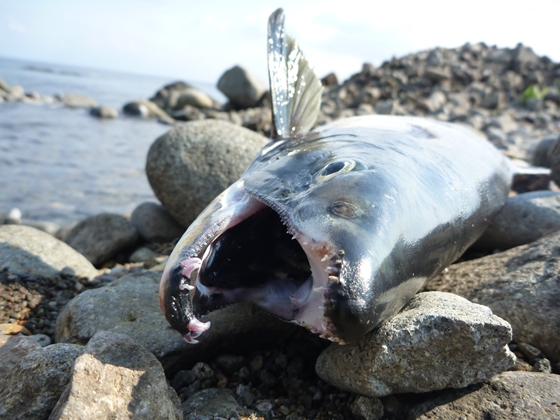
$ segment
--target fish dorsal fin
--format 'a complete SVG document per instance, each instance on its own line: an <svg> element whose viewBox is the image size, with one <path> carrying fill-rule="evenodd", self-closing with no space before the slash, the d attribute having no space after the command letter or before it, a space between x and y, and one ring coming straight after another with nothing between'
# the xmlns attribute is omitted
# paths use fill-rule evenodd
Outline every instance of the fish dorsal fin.
<svg viewBox="0 0 560 420"><path fill-rule="evenodd" d="M278 9L269 17L268 32L268 64L269 78L272 101L273 123L272 137L275 141L284 138L291 137L309 131L318 117L320 108L323 88L321 83L314 73L295 41L284 33L284 14L282 9Z"/></svg>

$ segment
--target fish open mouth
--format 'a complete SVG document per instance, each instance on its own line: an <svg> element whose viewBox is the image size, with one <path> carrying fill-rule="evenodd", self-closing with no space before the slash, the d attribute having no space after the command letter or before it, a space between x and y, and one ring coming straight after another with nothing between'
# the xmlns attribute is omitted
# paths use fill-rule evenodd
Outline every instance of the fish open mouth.
<svg viewBox="0 0 560 420"><path fill-rule="evenodd" d="M324 338L336 341L334 327L325 313L329 305L329 284L338 283L341 263L340 255L334 254L331 246L321 243L295 230L290 220L280 216L284 212L274 210L272 206L238 189L233 202L223 203L231 210L227 223L198 249L195 255L186 253L179 262L182 279L179 287L183 293L189 293L192 304L193 315L187 325L188 332L183 336L187 342L193 343L210 325L197 319L210 312L238 302L251 302L277 317L303 326ZM223 207L217 213L226 211Z"/></svg>

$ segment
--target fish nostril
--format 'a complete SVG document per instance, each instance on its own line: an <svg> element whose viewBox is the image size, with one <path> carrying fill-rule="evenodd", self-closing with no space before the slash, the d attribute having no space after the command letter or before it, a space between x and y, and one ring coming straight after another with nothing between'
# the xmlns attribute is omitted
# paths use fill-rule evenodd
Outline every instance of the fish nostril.
<svg viewBox="0 0 560 420"><path fill-rule="evenodd" d="M346 218L356 218L357 210L355 206L349 203L341 201L337 201L330 207L330 211L334 214L341 217Z"/></svg>

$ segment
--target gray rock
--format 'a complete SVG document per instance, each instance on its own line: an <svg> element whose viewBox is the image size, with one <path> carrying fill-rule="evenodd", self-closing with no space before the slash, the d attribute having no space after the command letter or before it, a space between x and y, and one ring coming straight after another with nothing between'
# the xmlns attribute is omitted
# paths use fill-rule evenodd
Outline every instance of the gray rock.
<svg viewBox="0 0 560 420"><path fill-rule="evenodd" d="M221 369L227 373L231 374L239 370L244 364L245 360L243 356L227 354L223 354L216 357L216 361L219 365Z"/></svg>
<svg viewBox="0 0 560 420"><path fill-rule="evenodd" d="M181 109L176 111L172 111L170 115L175 119L179 121L193 121L205 119L207 116L200 109L190 105L186 105ZM209 111L218 112L213 110ZM225 118L226 120L229 118Z"/></svg>
<svg viewBox="0 0 560 420"><path fill-rule="evenodd" d="M424 74L427 78L432 80L436 82L440 82L442 81L451 79L451 72L449 68L437 67L427 67Z"/></svg>
<svg viewBox="0 0 560 420"><path fill-rule="evenodd" d="M378 398L374 398L363 396L358 396L354 401L351 406L351 410L353 415L359 420L378 420L382 418L384 410L382 402Z"/></svg>
<svg viewBox="0 0 560 420"><path fill-rule="evenodd" d="M215 417L228 419L233 418L248 418L252 414L257 414L255 411L244 408L237 402L231 390L215 388L207 388L196 393L182 403L183 418L188 419L193 419L199 416L206 416L204 418L214 419Z"/></svg>
<svg viewBox="0 0 560 420"><path fill-rule="evenodd" d="M357 108L356 111L356 115L364 115L375 114L375 111L373 106L369 104L365 103L361 103Z"/></svg>
<svg viewBox="0 0 560 420"><path fill-rule="evenodd" d="M167 370L181 364L197 362L199 358L207 358L214 354L256 347L265 343L273 343L281 340L295 328L292 324L285 323L254 309L251 305L234 305L212 313L205 317L203 321L211 321L212 327L200 337L198 345L189 345L182 339L181 335L170 327L162 314L157 297L161 272L148 271L124 276L105 287L86 291L77 296L64 307L56 322L56 341L84 344L95 334L100 331L108 331L127 335L153 353L162 363Z"/></svg>
<svg viewBox="0 0 560 420"><path fill-rule="evenodd" d="M237 112L241 120L241 124L245 127L253 131L255 131L261 134L269 134L271 130L272 119L272 115L269 108L250 108L245 110L241 110Z"/></svg>
<svg viewBox="0 0 560 420"><path fill-rule="evenodd" d="M163 121L173 121L164 110L154 103L148 100L138 100L127 103L123 107L123 113L127 115L148 118L152 117L161 119Z"/></svg>
<svg viewBox="0 0 560 420"><path fill-rule="evenodd" d="M556 184L556 185L560 186L560 135L553 145L551 145L548 156L548 158L552 172L552 179Z"/></svg>
<svg viewBox="0 0 560 420"><path fill-rule="evenodd" d="M506 320L511 324L516 341L526 342L542 350L547 357L555 362L560 361L560 285L560 258L560 231L530 244L514 248L504 252L453 265L446 269L442 275L429 282L425 289L455 293L477 303L490 307L496 315Z"/></svg>
<svg viewBox="0 0 560 420"><path fill-rule="evenodd" d="M444 61L442 54L440 50L436 48L430 52L426 60L428 65L431 66L436 67L441 65L445 62Z"/></svg>
<svg viewBox="0 0 560 420"><path fill-rule="evenodd" d="M549 88L545 98L546 101L550 101L554 102L557 106L560 106L560 89L558 89L554 87L550 88Z"/></svg>
<svg viewBox="0 0 560 420"><path fill-rule="evenodd" d="M96 117L104 119L111 119L118 118L119 114L117 110L111 107L107 106L101 106L90 109L90 114Z"/></svg>
<svg viewBox="0 0 560 420"><path fill-rule="evenodd" d="M128 219L120 215L114 214L105 213L86 218L71 229L67 234L64 241L83 255L94 265L99 265L107 261L118 253L134 246L138 240L139 236L137 232Z"/></svg>
<svg viewBox="0 0 560 420"><path fill-rule="evenodd" d="M485 131L489 141L495 146L500 149L507 149L507 143L506 145L507 138L507 134L501 129L493 126L489 126Z"/></svg>
<svg viewBox="0 0 560 420"><path fill-rule="evenodd" d="M25 97L25 91L23 87L18 85L15 85L11 86L8 93L9 93L7 98L11 101L20 101L24 99Z"/></svg>
<svg viewBox="0 0 560 420"><path fill-rule="evenodd" d="M0 270L5 268L10 272L23 275L39 277L52 277L56 275L65 267L69 266L74 270L74 274L79 277L87 277L91 279L98 275L97 271L87 259L63 242L46 233L28 226L14 225L2 225L0 229Z"/></svg>
<svg viewBox="0 0 560 420"><path fill-rule="evenodd" d="M188 105L198 108L211 108L215 106L215 101L211 98L205 93L195 88L187 88L181 92L176 101L175 106L171 109L178 110Z"/></svg>
<svg viewBox="0 0 560 420"><path fill-rule="evenodd" d="M170 242L181 237L186 229L174 220L167 210L157 203L149 202L144 202L135 208L131 215L131 222L142 238L148 242L156 242L161 243Z"/></svg>
<svg viewBox="0 0 560 420"><path fill-rule="evenodd" d="M78 356L73 367L71 380L49 417L50 420L61 419L106 419L110 418L159 419L183 419L179 399L173 389L167 384L163 368L154 356L143 347L126 336L109 332L99 332L89 341L82 354Z"/></svg>
<svg viewBox="0 0 560 420"><path fill-rule="evenodd" d="M540 59L533 51L530 47L526 47L519 43L513 52L513 60L517 63L523 65L530 63L538 63Z"/></svg>
<svg viewBox="0 0 560 420"><path fill-rule="evenodd" d="M469 100L467 94L464 92L459 92L455 93L449 93L447 96L449 102L459 107L468 109L470 106Z"/></svg>
<svg viewBox="0 0 560 420"><path fill-rule="evenodd" d="M446 388L461 388L470 384L483 381L513 366L515 357L506 346L511 339L511 328L508 323L494 315L487 307L474 304L455 295L442 293L422 293L415 296L401 312L361 339L347 345L330 345L318 358L316 368L318 375L330 384L349 391L372 397L378 397L396 393L415 392L426 392Z"/></svg>
<svg viewBox="0 0 560 420"><path fill-rule="evenodd" d="M4 80L0 78L0 91L2 91L6 92L6 93L10 91L10 87Z"/></svg>
<svg viewBox="0 0 560 420"><path fill-rule="evenodd" d="M437 90L430 95L429 100L432 106L432 111L437 111L441 110L444 105L446 104L447 100L447 98L444 92Z"/></svg>
<svg viewBox="0 0 560 420"><path fill-rule="evenodd" d="M534 372L551 373L552 371L551 365L549 360L545 358L544 358L537 361L536 361L531 370Z"/></svg>
<svg viewBox="0 0 560 420"><path fill-rule="evenodd" d="M474 248L492 250L497 249L504 250L535 241L553 232L560 230L560 192L546 191L534 191L510 197L501 211L491 223L480 239L475 243Z"/></svg>
<svg viewBox="0 0 560 420"><path fill-rule="evenodd" d="M378 101L382 94L381 90L379 88L375 87L364 87L360 95L359 102L364 104L375 105L377 101ZM336 108L336 105L333 106Z"/></svg>
<svg viewBox="0 0 560 420"><path fill-rule="evenodd" d="M374 109L377 114L386 115L392 115L395 113L396 109L395 101L391 99L387 99L389 100L381 100L375 103L374 108Z"/></svg>
<svg viewBox="0 0 560 420"><path fill-rule="evenodd" d="M60 228L60 226L55 223L46 221L32 221L26 220L22 222L25 226L29 226L42 231L51 235L54 236L59 232Z"/></svg>
<svg viewBox="0 0 560 420"><path fill-rule="evenodd" d="M495 92L485 96L482 102L482 106L487 109L495 110L496 109L501 108L504 106L505 100L504 96L502 92Z"/></svg>
<svg viewBox="0 0 560 420"><path fill-rule="evenodd" d="M59 99L67 106L73 108L91 108L97 106L97 102L92 98L85 95L76 94L70 93L59 95Z"/></svg>
<svg viewBox="0 0 560 420"><path fill-rule="evenodd" d="M255 76L246 70L239 66L236 66L226 71L220 78L217 85L218 89L237 107L242 109L254 107L262 97L267 90L267 86Z"/></svg>
<svg viewBox="0 0 560 420"><path fill-rule="evenodd" d="M332 72L327 75L321 79L321 82L323 86L328 87L338 86L339 82L337 77L335 73Z"/></svg>
<svg viewBox="0 0 560 420"><path fill-rule="evenodd" d="M251 131L224 121L214 120L200 120L179 125L159 138L152 145L147 156L146 172L153 190L160 201L176 220L184 226L189 226L202 210L220 193L239 178L252 159L268 140L260 135Z"/></svg>
<svg viewBox="0 0 560 420"><path fill-rule="evenodd" d="M23 357L0 385L0 419L12 420L46 419L52 411L71 378L71 373L75 359L82 353L82 347L70 344L57 344L38 349Z"/></svg>
<svg viewBox="0 0 560 420"><path fill-rule="evenodd" d="M171 101L168 99L172 96L177 98L182 91L194 87L189 84L185 82L181 81L177 81L164 86L164 87L157 91L155 95L149 100L156 104L160 108L164 108Z"/></svg>
<svg viewBox="0 0 560 420"><path fill-rule="evenodd" d="M29 336L29 338L33 340L37 343L42 347L45 347L51 345L52 341L50 337L44 334L34 334Z"/></svg>
<svg viewBox="0 0 560 420"><path fill-rule="evenodd" d="M129 260L131 262L139 263L148 261L153 258L156 257L157 254L149 248L147 247L141 247L137 249L130 255Z"/></svg>
<svg viewBox="0 0 560 420"><path fill-rule="evenodd" d="M492 378L485 385L458 390L446 390L436 397L414 407L408 414L407 419L426 420L430 419L451 420L462 419L466 420L507 419L560 419L560 375L526 372L504 372Z"/></svg>
<svg viewBox="0 0 560 420"><path fill-rule="evenodd" d="M535 147L533 152L533 156L531 160L532 165L542 167L550 168L551 164L549 155L552 148L560 137L557 133L555 133L546 136L539 141Z"/></svg>
<svg viewBox="0 0 560 420"><path fill-rule="evenodd" d="M68 342L85 345L97 332L108 331L126 335L133 339L155 354L158 359L163 360L170 356L187 348L180 335L174 332L168 325L161 312L157 298L158 285L162 273L151 271L126 275L114 281L105 287L86 291L77 296L64 307L57 320L56 329L56 342Z"/></svg>
<svg viewBox="0 0 560 420"><path fill-rule="evenodd" d="M488 54L486 60L490 62L494 62L498 63L505 64L509 63L512 59L513 55L510 49L505 48L503 49L499 49L491 50Z"/></svg>
<svg viewBox="0 0 560 420"><path fill-rule="evenodd" d="M4 383L13 367L26 355L36 350L41 348L41 345L31 338L20 334L16 335L0 335L0 389L2 389Z"/></svg>

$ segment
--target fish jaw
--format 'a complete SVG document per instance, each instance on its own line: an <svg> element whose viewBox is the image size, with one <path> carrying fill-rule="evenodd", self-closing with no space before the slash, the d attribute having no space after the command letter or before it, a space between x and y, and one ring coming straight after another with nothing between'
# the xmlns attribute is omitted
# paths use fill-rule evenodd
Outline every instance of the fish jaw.
<svg viewBox="0 0 560 420"><path fill-rule="evenodd" d="M197 338L210 327L210 322L201 322L196 315L197 312L193 306L193 297L196 290L191 281L191 277L198 272L202 262L200 257L212 240L229 227L239 222L240 215L249 214L265 206L255 200L250 200L243 190L243 181L238 181L213 200L187 230L177 244L169 258L164 269L160 283L158 296L161 310L169 323L173 328L180 332L187 343L194 344L198 342Z"/></svg>
<svg viewBox="0 0 560 420"><path fill-rule="evenodd" d="M240 180L215 199L183 235L167 262L160 284L159 297L161 309L171 326L182 334L186 342L195 344L197 340L210 326L209 322L204 323L199 318L207 313L238 302L249 301L278 317L305 327L323 338L341 342L336 333L336 328L325 314L328 310L331 290L339 284L341 260L330 244L317 242L304 234L295 230L289 219L281 217L282 209L274 209L262 201L252 196L244 190L243 180ZM228 286L220 277L233 276L227 269L217 270L216 278L209 282L205 277L205 271L212 271L208 267L218 251L215 250L229 231L235 231L236 226L242 233L247 223L252 223L253 219L262 224L274 219L272 230L283 230L281 242L293 248L299 247L299 258L307 260L309 276L296 279L257 280L259 284L235 287ZM262 239L260 232L267 229L258 229L255 238L257 248L261 246L263 240L268 247L270 239ZM250 258L248 266L260 263L256 255ZM283 271L281 266L277 271Z"/></svg>

